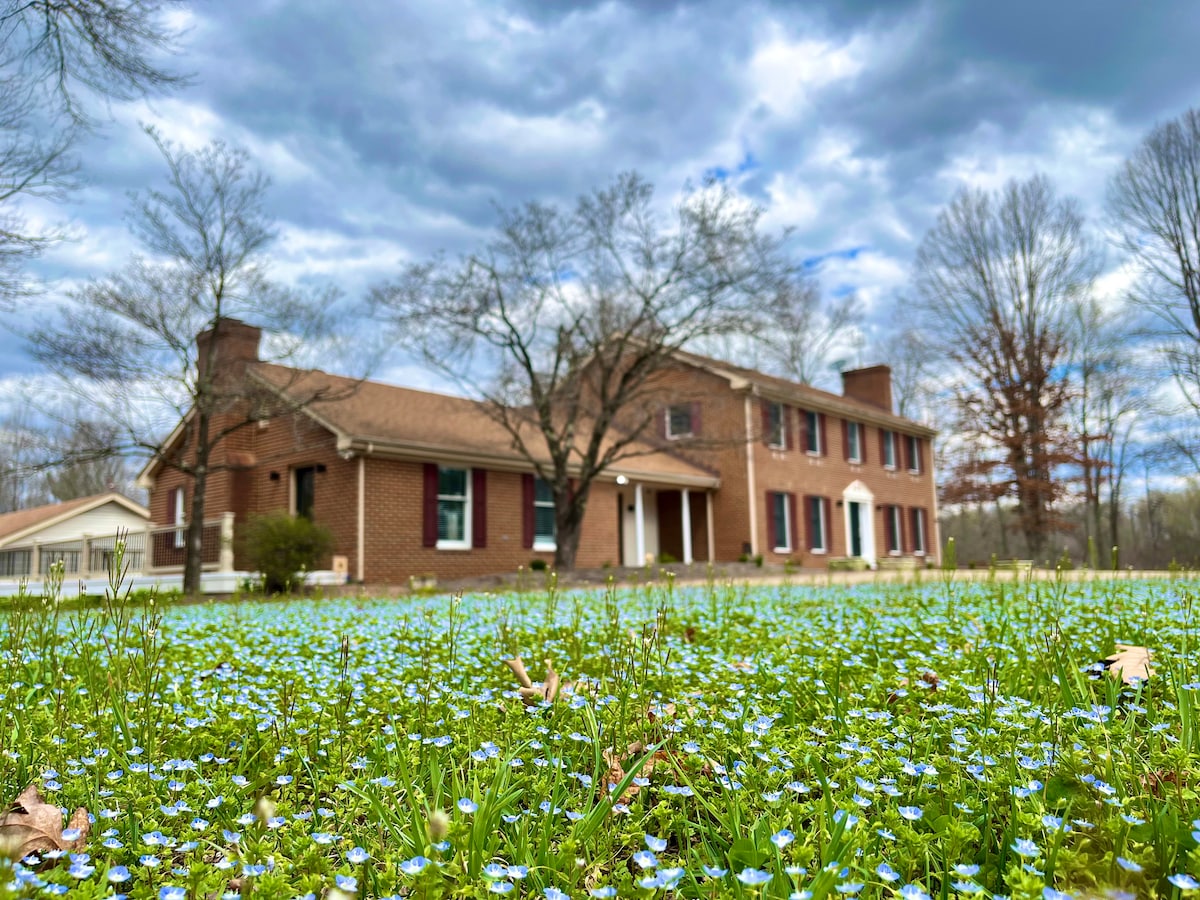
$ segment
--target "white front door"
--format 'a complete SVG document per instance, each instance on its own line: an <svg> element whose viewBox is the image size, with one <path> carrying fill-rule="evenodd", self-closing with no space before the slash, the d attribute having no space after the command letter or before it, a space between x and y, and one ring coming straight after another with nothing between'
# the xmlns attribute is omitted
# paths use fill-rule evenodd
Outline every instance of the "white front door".
<svg viewBox="0 0 1200 900"><path fill-rule="evenodd" d="M844 514L847 556L861 558L873 565L875 564L874 518L874 497L870 490L860 481L856 480L847 487L843 493L842 503Z"/></svg>

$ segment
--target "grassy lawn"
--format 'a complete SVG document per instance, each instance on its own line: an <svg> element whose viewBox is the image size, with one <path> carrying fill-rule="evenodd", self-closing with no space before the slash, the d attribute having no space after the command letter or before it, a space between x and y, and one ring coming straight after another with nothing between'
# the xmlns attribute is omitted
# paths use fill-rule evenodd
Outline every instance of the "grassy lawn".
<svg viewBox="0 0 1200 900"><path fill-rule="evenodd" d="M0 798L7 803L33 782L49 803L94 817L83 849L45 853L0 873L14 895L158 898L459 896L600 897L1061 897L1178 896L1200 887L1198 667L1195 581L952 582L937 576L917 585L644 587L588 593L516 593L398 600L210 603L177 607L116 602L74 613L29 601L9 608L0 640ZM1132 688L1093 668L1118 641L1152 648L1156 670L1147 683ZM552 703L538 686L523 693L505 661L519 654L538 683L549 659L562 682Z"/></svg>

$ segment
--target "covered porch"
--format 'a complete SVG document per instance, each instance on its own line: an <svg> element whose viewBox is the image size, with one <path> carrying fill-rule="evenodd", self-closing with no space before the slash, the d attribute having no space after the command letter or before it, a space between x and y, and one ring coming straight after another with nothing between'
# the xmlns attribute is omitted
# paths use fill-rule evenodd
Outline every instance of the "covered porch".
<svg viewBox="0 0 1200 900"><path fill-rule="evenodd" d="M617 530L621 566L636 567L658 562L680 562L687 563L712 561L715 557L712 492L710 488L680 487L631 480L621 475L617 481Z"/></svg>

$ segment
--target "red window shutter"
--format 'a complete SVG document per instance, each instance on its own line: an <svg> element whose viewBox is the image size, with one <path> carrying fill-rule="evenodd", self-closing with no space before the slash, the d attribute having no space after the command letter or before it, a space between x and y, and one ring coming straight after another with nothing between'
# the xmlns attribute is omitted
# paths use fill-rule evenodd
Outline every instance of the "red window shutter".
<svg viewBox="0 0 1200 900"><path fill-rule="evenodd" d="M819 451L821 456L828 456L828 443L826 417L824 413L818 414L819 426L818 431Z"/></svg>
<svg viewBox="0 0 1200 900"><path fill-rule="evenodd" d="M911 470L915 464L913 459L911 442L908 435L900 436L902 466L907 470Z"/></svg>
<svg viewBox="0 0 1200 900"><path fill-rule="evenodd" d="M796 495L790 492L786 494L789 524L788 546L790 550L797 550L799 545L797 538L799 531L799 525L797 517L797 512Z"/></svg>
<svg viewBox="0 0 1200 900"><path fill-rule="evenodd" d="M781 408L784 437L784 446L785 450L790 450L794 449L795 442L792 430L792 417L793 409L786 405Z"/></svg>
<svg viewBox="0 0 1200 900"><path fill-rule="evenodd" d="M860 462L865 465L868 459L867 442L867 426L861 423L858 425L859 433L859 454Z"/></svg>
<svg viewBox="0 0 1200 900"><path fill-rule="evenodd" d="M842 427L843 458L846 460L850 459L849 421L845 419L841 419Z"/></svg>
<svg viewBox="0 0 1200 900"><path fill-rule="evenodd" d="M535 483L534 475L525 472L522 476L522 546L527 549L532 548L534 541L534 529L535 523L534 519Z"/></svg>
<svg viewBox="0 0 1200 900"><path fill-rule="evenodd" d="M766 510L767 534L767 550L774 550L777 544L776 539L774 513L773 500L774 496L773 492L769 491L765 493L766 502L765 506Z"/></svg>
<svg viewBox="0 0 1200 900"><path fill-rule="evenodd" d="M914 516L919 518L919 522L921 530L922 544L924 551L927 556L931 554L931 549L929 541L928 522L929 517L924 508L920 508Z"/></svg>
<svg viewBox="0 0 1200 900"><path fill-rule="evenodd" d="M918 439L917 445L918 449L917 462L917 467L919 472L924 473L927 469L926 459L927 445L926 441Z"/></svg>
<svg viewBox="0 0 1200 900"><path fill-rule="evenodd" d="M886 451L887 443L887 430L881 428L879 431L879 451L881 464L886 464L887 455Z"/></svg>
<svg viewBox="0 0 1200 900"><path fill-rule="evenodd" d="M424 468L423 523L423 547L435 547L438 539L438 523L437 519L438 507L438 465L433 463L425 463Z"/></svg>
<svg viewBox="0 0 1200 900"><path fill-rule="evenodd" d="M697 401L691 402L691 416L692 432L693 436L698 437L701 435L701 404Z"/></svg>
<svg viewBox="0 0 1200 900"><path fill-rule="evenodd" d="M487 474L485 469L472 469L472 548L484 548L487 544Z"/></svg>

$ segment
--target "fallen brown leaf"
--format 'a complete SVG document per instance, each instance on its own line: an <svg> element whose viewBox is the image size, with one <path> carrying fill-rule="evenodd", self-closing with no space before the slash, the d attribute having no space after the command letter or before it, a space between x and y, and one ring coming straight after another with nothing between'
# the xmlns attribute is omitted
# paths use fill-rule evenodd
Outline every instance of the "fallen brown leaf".
<svg viewBox="0 0 1200 900"><path fill-rule="evenodd" d="M1153 673L1151 662L1152 651L1145 647L1117 643L1115 652L1105 659L1106 667L1111 675L1126 684L1131 684L1138 680L1144 681L1150 678Z"/></svg>
<svg viewBox="0 0 1200 900"><path fill-rule="evenodd" d="M518 691L524 703L532 706L544 700L552 703L560 691L560 687L564 690L571 689L571 682L562 683L560 676L553 668L552 661L548 659L544 661L546 666L546 678L542 683L538 684L533 683L528 674L523 661L519 655L510 660L505 660L504 664L509 668L517 679L519 686Z"/></svg>
<svg viewBox="0 0 1200 900"><path fill-rule="evenodd" d="M75 810L67 827L79 833L70 840L65 840L61 809L45 802L36 785L30 783L0 817L0 848L13 860L23 859L31 854L41 854L52 851L76 851L84 848L90 827L87 809L81 807Z"/></svg>

